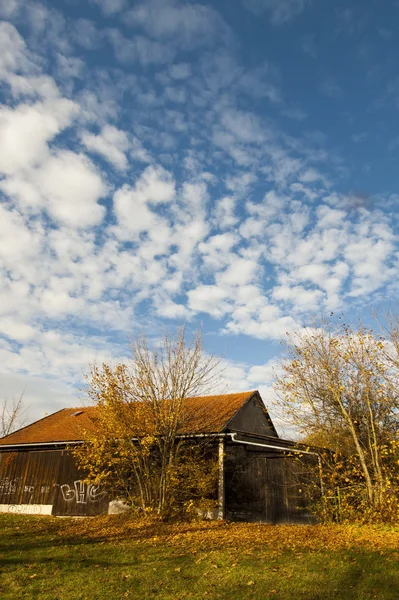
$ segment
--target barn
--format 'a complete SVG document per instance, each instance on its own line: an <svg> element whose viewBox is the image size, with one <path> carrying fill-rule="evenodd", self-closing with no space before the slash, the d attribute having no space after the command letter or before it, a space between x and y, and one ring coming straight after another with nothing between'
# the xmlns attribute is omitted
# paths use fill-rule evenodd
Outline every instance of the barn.
<svg viewBox="0 0 399 600"><path fill-rule="evenodd" d="M208 435L218 457L219 472L218 483L218 508L215 517L222 519L267 522L271 523L312 522L313 518L308 509L302 489L304 478L317 471L318 450L306 448L279 437L258 390L238 393L190 398L185 401L185 428L178 434L196 440ZM85 481L85 474L80 472L70 451L73 446L84 442L84 432L94 427L96 407L64 408L16 431L0 440L0 512L68 516L92 516L112 512L113 500L103 490ZM213 415L205 422L199 415Z"/></svg>

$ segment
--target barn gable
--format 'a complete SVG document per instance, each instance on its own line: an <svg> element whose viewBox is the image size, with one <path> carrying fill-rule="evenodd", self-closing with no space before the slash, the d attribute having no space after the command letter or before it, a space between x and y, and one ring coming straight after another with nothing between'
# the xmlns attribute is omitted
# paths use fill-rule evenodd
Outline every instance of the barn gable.
<svg viewBox="0 0 399 600"><path fill-rule="evenodd" d="M223 431L229 431L244 432L247 434L253 434L279 438L268 412L258 391L254 391L243 405L230 420Z"/></svg>

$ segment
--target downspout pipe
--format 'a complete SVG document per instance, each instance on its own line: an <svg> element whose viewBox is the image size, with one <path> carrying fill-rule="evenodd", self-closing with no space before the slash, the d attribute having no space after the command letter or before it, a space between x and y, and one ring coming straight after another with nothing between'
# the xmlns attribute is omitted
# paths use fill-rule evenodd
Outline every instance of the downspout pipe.
<svg viewBox="0 0 399 600"><path fill-rule="evenodd" d="M318 452L301 450L285 447L273 445L266 443L254 442L236 439L237 433L228 434L233 442L242 444L255 446L278 450L288 452L292 452L300 454L305 454L317 456L318 464L319 468L320 486L321 492L324 496L324 488L322 478L322 466L321 457Z"/></svg>

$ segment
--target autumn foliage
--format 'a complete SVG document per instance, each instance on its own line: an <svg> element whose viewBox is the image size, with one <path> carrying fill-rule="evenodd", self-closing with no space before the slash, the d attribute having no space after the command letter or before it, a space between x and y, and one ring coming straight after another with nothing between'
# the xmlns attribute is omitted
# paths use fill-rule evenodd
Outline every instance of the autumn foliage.
<svg viewBox="0 0 399 600"><path fill-rule="evenodd" d="M185 416L185 398L209 391L217 383L219 362L212 356L205 356L202 347L201 333L196 333L191 343L187 342L185 330L181 328L175 337L165 336L157 347L150 349L146 337L138 338L132 342L132 360L126 364L93 366L87 378L87 396L97 408L95 426L91 432L87 432L86 444L73 450L80 466L88 475L88 479L108 490L113 498L120 498L143 514L154 512L165 517L180 511L188 512L201 504L207 506L215 502L217 486L217 463L209 439L205 439L200 443L179 435Z"/></svg>
<svg viewBox="0 0 399 600"><path fill-rule="evenodd" d="M320 326L288 336L285 343L286 354L277 383L278 394L288 413L293 416L307 443L329 449L321 452L323 495L316 505L319 513L324 519L370 521L399 521L399 445L398 432L399 384L399 348L397 332L392 319L384 337L360 324L356 329L340 323L334 328L331 322L324 321Z"/></svg>

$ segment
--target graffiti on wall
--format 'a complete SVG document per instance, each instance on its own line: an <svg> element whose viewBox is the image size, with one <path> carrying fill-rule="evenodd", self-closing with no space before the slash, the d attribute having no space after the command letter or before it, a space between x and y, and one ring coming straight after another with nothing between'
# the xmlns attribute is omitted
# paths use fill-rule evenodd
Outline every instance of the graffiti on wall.
<svg viewBox="0 0 399 600"><path fill-rule="evenodd" d="M9 495L14 494L17 490L20 483L20 478L11 479L7 477L7 478L4 479L0 481L0 494Z"/></svg>
<svg viewBox="0 0 399 600"><path fill-rule="evenodd" d="M107 493L101 490L93 484L89 484L82 480L77 480L70 484L64 484L59 486L64 501L69 502L75 502L78 504L86 504L100 501ZM0 481L0 495L7 497L11 496L17 493L23 493L25 498L29 503L29 497L31 500L35 490L40 491L40 500L44 499L51 491L54 486L58 486L59 484L53 484L53 486L46 484L36 486L27 484L23 486L21 478L10 479L6 478ZM12 507L8 512L16 512ZM19 505L10 504L11 507ZM10 501L15 503L15 500Z"/></svg>
<svg viewBox="0 0 399 600"><path fill-rule="evenodd" d="M42 512L42 506L40 505L33 505L21 504L19 505L9 505L8 507L8 511L9 513L20 514L41 514Z"/></svg>
<svg viewBox="0 0 399 600"><path fill-rule="evenodd" d="M72 486L68 484L64 484L60 486L61 491L64 501L69 502L75 501L78 504L87 504L91 502L96 502L102 499L106 495L105 491L101 491L99 487L81 480L75 480Z"/></svg>
<svg viewBox="0 0 399 600"><path fill-rule="evenodd" d="M9 479L11 478L6 478L0 481L0 495L11 495L22 491L23 494L28 494L32 495L35 491L36 487L33 485L27 484L22 486L21 478ZM40 495L46 494L50 492L53 486L46 484L40 486Z"/></svg>

